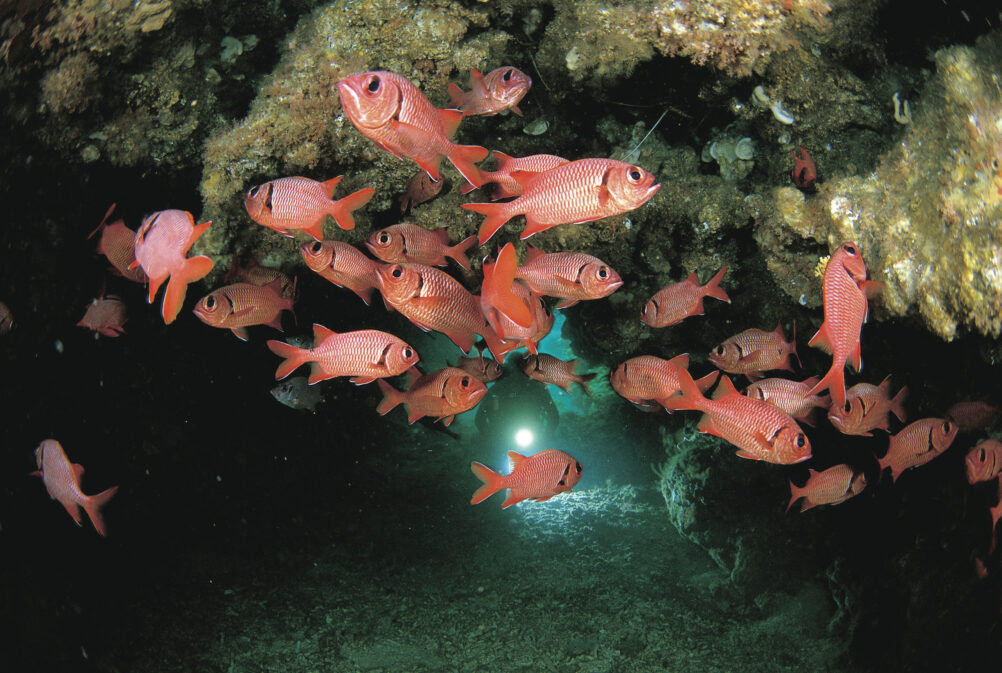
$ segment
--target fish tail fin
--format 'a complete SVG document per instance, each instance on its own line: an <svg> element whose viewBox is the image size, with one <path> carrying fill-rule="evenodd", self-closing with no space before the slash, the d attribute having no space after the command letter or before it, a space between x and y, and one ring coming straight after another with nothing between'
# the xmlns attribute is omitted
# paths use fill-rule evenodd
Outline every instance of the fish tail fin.
<svg viewBox="0 0 1002 673"><path fill-rule="evenodd" d="M460 205L463 208L486 216L486 218L480 227L478 234L478 241L481 246L485 244L511 217L507 203L468 203Z"/></svg>
<svg viewBox="0 0 1002 673"><path fill-rule="evenodd" d="M465 270L470 271L470 266L469 261L466 255L467 250L476 243L476 235L472 235L447 249L445 255L452 258Z"/></svg>
<svg viewBox="0 0 1002 673"><path fill-rule="evenodd" d="M186 260L179 271L172 274L168 280L164 296L162 308L162 315L166 324L171 324L176 318L183 305L188 284L202 279L213 269L213 261L207 256L196 256Z"/></svg>
<svg viewBox="0 0 1002 673"><path fill-rule="evenodd" d="M485 264L485 276L482 288L482 303L499 311L518 325L522 327L529 327L532 323L533 316L526 304L513 293L511 289L514 282L517 269L517 258L513 244L509 242L503 246L494 264L489 267Z"/></svg>
<svg viewBox="0 0 1002 673"><path fill-rule="evenodd" d="M507 342L501 339L488 324L479 334L483 338L487 348L494 359L499 363L503 363L505 356L517 347L511 342Z"/></svg>
<svg viewBox="0 0 1002 673"><path fill-rule="evenodd" d="M719 285L727 271L728 267L724 265L703 288L704 296L712 297L730 304L731 300L724 289Z"/></svg>
<svg viewBox="0 0 1002 673"><path fill-rule="evenodd" d="M890 402L890 410L902 423L906 422L907 415L903 405L908 395L908 386L903 386Z"/></svg>
<svg viewBox="0 0 1002 673"><path fill-rule="evenodd" d="M448 86L448 92L450 96L448 107L458 109L463 102L464 92L457 84L450 82Z"/></svg>
<svg viewBox="0 0 1002 673"><path fill-rule="evenodd" d="M827 372L823 378L819 381L808 391L807 396L814 395L828 389L830 394L832 405L836 405L840 408L844 408L846 396L845 391L844 365L840 365L837 361L833 361L831 369Z"/></svg>
<svg viewBox="0 0 1002 673"><path fill-rule="evenodd" d="M665 408L671 410L679 409L690 410L700 410L706 398L700 391L696 384L687 370L682 368L678 368L678 374L680 386L680 394L675 395L661 402Z"/></svg>
<svg viewBox="0 0 1002 673"><path fill-rule="evenodd" d="M500 490L504 488L504 477L479 462L471 462L471 469L474 475L483 482L483 485L476 490L471 499L471 504L478 504Z"/></svg>
<svg viewBox="0 0 1002 673"><path fill-rule="evenodd" d="M82 504L98 533L102 536L106 536L106 527L102 516L100 512L101 507L106 504L117 491L119 486L115 486L95 495L86 497Z"/></svg>
<svg viewBox="0 0 1002 673"><path fill-rule="evenodd" d="M268 340L266 346L275 354L285 359L280 364L276 370L275 379L280 380L285 378L300 366L309 361L310 351L306 349L299 348L283 342L275 340Z"/></svg>
<svg viewBox="0 0 1002 673"><path fill-rule="evenodd" d="M478 187L483 184L483 180L475 163L485 160L490 152L485 148L480 146L468 145L452 145L447 156L447 157L468 182Z"/></svg>
<svg viewBox="0 0 1002 673"><path fill-rule="evenodd" d="M346 230L350 230L354 229L355 225L352 212L367 204L371 199L375 192L374 188L368 187L357 191L337 201L333 202L329 212L341 229Z"/></svg>
<svg viewBox="0 0 1002 673"><path fill-rule="evenodd" d="M577 381L578 385L581 387L584 392L590 396L592 395L592 391L590 390L589 383L591 381L597 376L597 372L592 372L581 375Z"/></svg>
<svg viewBox="0 0 1002 673"><path fill-rule="evenodd" d="M788 512L795 502L803 496L803 489L796 486L791 480L790 484L791 494L791 498L787 506L785 511Z"/></svg>
<svg viewBox="0 0 1002 673"><path fill-rule="evenodd" d="M477 189L477 186L468 182L461 186L460 191L461 194L465 195Z"/></svg>
<svg viewBox="0 0 1002 673"><path fill-rule="evenodd" d="M383 394L383 398L378 405L376 410L381 416L385 415L403 401L403 397L401 393L382 379L377 379L376 383Z"/></svg>

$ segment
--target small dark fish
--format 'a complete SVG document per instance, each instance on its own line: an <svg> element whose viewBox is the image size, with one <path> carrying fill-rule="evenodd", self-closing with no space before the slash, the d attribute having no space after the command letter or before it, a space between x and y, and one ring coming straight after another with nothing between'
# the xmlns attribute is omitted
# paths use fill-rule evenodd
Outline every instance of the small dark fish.
<svg viewBox="0 0 1002 673"><path fill-rule="evenodd" d="M307 377L298 376L289 379L272 389L270 393L276 400L284 405L297 410L314 412L317 405L324 401L324 397L319 386L309 386Z"/></svg>
<svg viewBox="0 0 1002 673"><path fill-rule="evenodd" d="M14 328L14 317L9 307L1 301L0 304L0 336L8 334Z"/></svg>

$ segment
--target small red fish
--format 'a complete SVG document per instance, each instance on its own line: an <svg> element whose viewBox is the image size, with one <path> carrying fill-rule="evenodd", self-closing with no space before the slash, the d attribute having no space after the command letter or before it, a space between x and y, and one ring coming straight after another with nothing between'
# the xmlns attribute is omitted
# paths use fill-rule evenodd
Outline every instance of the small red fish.
<svg viewBox="0 0 1002 673"><path fill-rule="evenodd" d="M833 505L839 504L862 492L868 484L864 473L853 470L849 465L840 464L820 472L810 469L810 476L803 487L797 487L790 481L791 497L786 512L800 497L805 499L800 511L804 512L816 506L828 504Z"/></svg>
<svg viewBox="0 0 1002 673"><path fill-rule="evenodd" d="M680 392L678 369L687 369L689 365L689 354L681 354L669 360L654 356L638 356L627 360L616 367L610 375L610 384L617 393L644 411L661 411L665 400ZM719 372L714 372L694 382L699 390L704 393L716 382Z"/></svg>
<svg viewBox="0 0 1002 673"><path fill-rule="evenodd" d="M483 383L491 382L499 378L503 373L503 368L501 364L490 358L485 358L482 353L476 357L460 357L455 366L475 377Z"/></svg>
<svg viewBox="0 0 1002 673"><path fill-rule="evenodd" d="M487 322L481 311L479 300L448 274L433 267L415 264L395 264L378 267L376 272L380 290L386 302L421 329L438 331L446 335L466 353L472 348L475 335L482 335L495 358L499 358L503 348L499 338Z"/></svg>
<svg viewBox="0 0 1002 673"><path fill-rule="evenodd" d="M525 214L526 226L520 235L521 240L560 224L589 222L631 211L645 204L660 187L652 174L637 166L611 159L585 158L563 164L542 173L526 175L516 171L511 174L514 179L522 184L523 192L517 199L502 203L472 203L460 204L463 208L488 216L479 229L478 242L483 245L512 217Z"/></svg>
<svg viewBox="0 0 1002 673"><path fill-rule="evenodd" d="M12 331L14 326L14 317L10 308L4 303L0 301L0 336L6 335Z"/></svg>
<svg viewBox="0 0 1002 673"><path fill-rule="evenodd" d="M892 399L890 395L890 377L886 377L878 387L868 383L858 383L847 390L845 407L832 406L827 414L834 427L844 434L849 435L872 436L871 429L889 430L889 414L893 413L901 422L905 422L907 417L903 406L908 394L908 388L903 386Z"/></svg>
<svg viewBox="0 0 1002 673"><path fill-rule="evenodd" d="M855 243L845 242L831 256L825 268L822 285L824 320L819 330L809 342L809 346L815 346L832 355L833 361L830 371L810 390L812 395L829 389L834 407L844 407L846 398L845 389L844 368L847 361L857 373L862 365L860 347L861 329L867 318L868 308L866 292L866 266Z"/></svg>
<svg viewBox="0 0 1002 673"><path fill-rule="evenodd" d="M394 156L404 156L413 160L435 181L441 181L439 168L442 155L448 158L467 181L477 186L483 184L475 164L488 156L488 150L484 147L457 145L450 141L464 115L458 110L437 110L422 92L406 78L395 73L384 71L371 71L350 75L336 84L342 106L348 119L360 133Z"/></svg>
<svg viewBox="0 0 1002 673"><path fill-rule="evenodd" d="M485 259L483 263L483 278L480 298L481 310L489 325L501 339L506 339L509 331L519 332L518 328L529 329L529 333L536 332L532 325L533 314L525 293L518 295L513 291L516 286L514 281L517 267L517 259L513 244L509 242L500 251L496 262L492 263ZM514 323L515 330L506 330L510 323Z"/></svg>
<svg viewBox="0 0 1002 673"><path fill-rule="evenodd" d="M400 211L402 214L412 207L416 206L431 200L440 193L444 185L444 180L434 181L424 171L420 171L407 182L405 186L405 192L399 197L400 205Z"/></svg>
<svg viewBox="0 0 1002 673"><path fill-rule="evenodd" d="M514 158L494 149L493 154L497 166L494 171L479 171L484 184L495 183L495 187L490 197L492 200L520 196L523 192L523 184L511 176L516 170L523 178L533 174L545 172L560 165L568 163L566 159L554 155L540 154ZM467 183L460 188L462 195L477 189L474 185Z"/></svg>
<svg viewBox="0 0 1002 673"><path fill-rule="evenodd" d="M623 285L623 281L617 272L600 259L580 252L568 252L544 253L529 244L527 251L525 264L517 269L515 277L524 281L537 294L563 299L555 307L559 309L566 308L584 300L592 300L607 297Z"/></svg>
<svg viewBox="0 0 1002 673"><path fill-rule="evenodd" d="M454 245L449 244L447 228L441 227L432 231L411 223L401 223L375 231L366 240L365 245L374 256L387 263L414 263L432 266L446 266L448 257L452 259L464 269L468 271L470 266L465 252L476 242L476 236L471 236Z"/></svg>
<svg viewBox="0 0 1002 673"><path fill-rule="evenodd" d="M707 399L698 389L687 370L678 369L681 395L671 397L662 403L668 409L687 409L703 411L704 415L697 426L699 431L720 437L739 448L737 455L744 458L780 464L798 463L811 458L811 446L809 440L795 420L777 407L761 400L740 395L727 376L723 376L711 399Z"/></svg>
<svg viewBox="0 0 1002 673"><path fill-rule="evenodd" d="M464 115L477 115L492 116L509 109L518 115L523 115L518 104L532 86L532 79L527 75L515 67L505 66L491 71L485 76L475 69L470 69L469 92L464 92L457 84L449 83L448 90L451 97L449 107L459 109Z"/></svg>
<svg viewBox="0 0 1002 673"><path fill-rule="evenodd" d="M117 205L112 203L98 227L88 235L88 239L100 232L100 237L95 250L100 254L104 254L117 274L131 281L141 283L147 282L146 273L140 268L129 268L135 261L134 245L135 239L135 232L127 227L121 218L110 224L106 223Z"/></svg>
<svg viewBox="0 0 1002 673"><path fill-rule="evenodd" d="M526 456L513 451L506 453L512 464L512 471L507 475L500 475L478 462L471 463L472 472L484 483L473 495L470 504L478 504L500 490L509 489L508 495L502 504L503 509L527 499L532 499L538 502L544 501L562 492L569 491L581 480L582 465L568 454L558 450L550 449L530 456Z"/></svg>
<svg viewBox="0 0 1002 673"><path fill-rule="evenodd" d="M224 282L234 281L239 282L244 282L259 286L266 286L278 278L281 282L281 297L295 299L296 283L295 278L291 278L278 268L263 265L252 255L246 267L239 266L237 255L234 254L230 269L223 278Z"/></svg>
<svg viewBox="0 0 1002 673"><path fill-rule="evenodd" d="M749 329L734 335L715 347L708 355L709 361L723 371L733 374L744 374L751 380L762 377L762 371L779 369L793 371L792 358L797 357L796 346L796 324L793 325L793 338L787 343L781 322L772 332L755 329Z"/></svg>
<svg viewBox="0 0 1002 673"><path fill-rule="evenodd" d="M301 256L310 269L338 287L347 288L360 297L366 305L370 304L372 289L379 287L375 269L381 264L367 257L355 247L347 243L332 240L303 243L299 248Z"/></svg>
<svg viewBox="0 0 1002 673"><path fill-rule="evenodd" d="M211 225L211 221L196 226L190 212L178 210L165 210L152 213L144 218L135 238L135 251L136 261L131 264L140 266L149 278L148 302L152 303L160 286L167 280L167 286L162 303L162 315L166 324L171 324L176 318L183 304L188 284L200 280L213 269L213 261L208 256L185 257L191 246Z"/></svg>
<svg viewBox="0 0 1002 673"><path fill-rule="evenodd" d="M276 340L269 340L266 345L274 353L285 359L278 367L275 374L276 381L285 378L301 365L312 362L309 384L340 376L352 376L351 381L357 385L367 384L376 379L402 374L419 361L418 353L406 343L394 335L376 330L362 330L351 332L337 333L319 324L314 324L314 346L308 349L299 348Z"/></svg>
<svg viewBox="0 0 1002 673"><path fill-rule="evenodd" d="M967 481L972 484L988 481L997 477L1002 473L1002 441L990 438L982 441L971 449L968 453L965 460Z"/></svg>
<svg viewBox="0 0 1002 673"><path fill-rule="evenodd" d="M537 345L551 331L554 321L554 316L541 297L535 294L522 283L516 281L511 284L511 293L524 305L531 315L531 324L525 327L519 325L498 310L490 309L492 314L488 316L488 308L482 301L482 308L492 327L505 342L504 350L508 352L525 347L532 355L537 353ZM490 272L489 265L484 261L485 276Z"/></svg>
<svg viewBox="0 0 1002 673"><path fill-rule="evenodd" d="M293 312L293 299L282 297L282 280L276 277L269 285L261 286L248 283L237 283L225 286L212 292L201 299L193 311L200 320L209 326L230 329L236 337L246 342L248 338L246 327L254 325L266 325L282 331L281 311Z"/></svg>
<svg viewBox="0 0 1002 673"><path fill-rule="evenodd" d="M809 395L809 390L817 381L817 377L813 377L801 382L778 378L767 378L759 380L749 385L744 392L746 396L762 400L776 406L799 422L806 423L813 426L812 418L815 407L827 410L830 406L830 399L828 395Z"/></svg>
<svg viewBox="0 0 1002 673"><path fill-rule="evenodd" d="M99 534L105 537L106 529L100 510L118 490L118 485L94 495L84 495L79 484L85 470L80 464L71 464L60 443L53 439L45 439L35 450L36 464L39 469L29 474L41 477L48 493L51 498L61 503L79 527L81 519L80 507L85 511Z"/></svg>
<svg viewBox="0 0 1002 673"><path fill-rule="evenodd" d="M522 371L531 379L547 384L553 384L570 393L571 384L576 383L588 394L592 394L587 384L598 374L593 372L579 375L575 371L578 360L564 361L545 353L541 353L534 355L527 355L522 362Z"/></svg>
<svg viewBox="0 0 1002 673"><path fill-rule="evenodd" d="M652 297L641 310L641 321L652 327L658 328L671 326L679 323L686 318L704 314L703 297L712 297L730 303L730 298L719 285L728 268L724 265L706 285L701 286L695 270L683 281L665 286Z"/></svg>
<svg viewBox="0 0 1002 673"><path fill-rule="evenodd" d="M404 404L407 408L409 424L425 416L431 416L449 426L457 414L470 410L477 405L486 393L486 386L478 379L467 372L454 367L446 367L438 371L424 375L415 369L409 371L409 385L406 391L398 391L383 380L378 380L377 384L384 395L383 399L376 408L379 415L384 415L400 404Z"/></svg>
<svg viewBox="0 0 1002 673"><path fill-rule="evenodd" d="M76 325L107 337L116 337L124 333L124 325L127 320L127 312L125 304L117 297L112 294L106 297L96 298L88 305L84 316Z"/></svg>
<svg viewBox="0 0 1002 673"><path fill-rule="evenodd" d="M817 178L817 171L815 163L813 159L804 147L799 146L800 157L797 153L797 149L790 152L795 160L795 165L791 172L791 179L798 188L802 190L808 190L813 186Z"/></svg>
<svg viewBox="0 0 1002 673"><path fill-rule="evenodd" d="M975 400L955 403L947 411L945 416L954 420L957 424L961 432L971 432L977 430L986 430L994 426L999 416L999 408L983 400Z"/></svg>
<svg viewBox="0 0 1002 673"><path fill-rule="evenodd" d="M323 224L329 214L340 228L346 230L354 229L355 225L352 212L367 204L376 190L372 188L363 188L339 200L333 200L334 189L344 176L339 176L323 182L297 176L277 179L250 189L244 202L246 211L254 221L287 237L293 237L292 231L301 230L319 241L324 239Z"/></svg>
<svg viewBox="0 0 1002 673"><path fill-rule="evenodd" d="M891 437L888 449L883 458L878 459L880 472L889 467L892 473L892 481L896 482L897 479L904 470L926 464L944 452L949 448L957 434L958 428L954 422L948 419L936 418L925 418L913 422Z"/></svg>

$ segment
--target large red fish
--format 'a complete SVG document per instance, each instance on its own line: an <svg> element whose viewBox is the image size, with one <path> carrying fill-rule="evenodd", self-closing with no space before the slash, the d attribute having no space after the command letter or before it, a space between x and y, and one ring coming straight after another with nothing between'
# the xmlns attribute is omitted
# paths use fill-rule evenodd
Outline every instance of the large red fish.
<svg viewBox="0 0 1002 673"><path fill-rule="evenodd" d="M880 472L889 467L892 473L892 481L896 481L903 471L926 464L941 454L949 448L958 432L958 426L949 419L935 418L925 418L913 422L891 437L888 449L884 457L878 459Z"/></svg>
<svg viewBox="0 0 1002 673"><path fill-rule="evenodd" d="M542 173L526 175L515 172L511 176L522 184L524 193L516 199L503 203L473 203L461 204L463 208L488 216L479 229L478 242L483 246L510 218L525 214L526 226L519 237L523 239L560 224L589 222L634 210L648 201L661 186L654 183L654 176L637 166L611 159L586 158L564 164Z"/></svg>
<svg viewBox="0 0 1002 673"><path fill-rule="evenodd" d="M109 337L116 337L124 333L124 324L127 320L127 312L125 304L117 297L109 294L107 297L95 298L88 306L84 316L77 324L77 326L84 327L98 334Z"/></svg>
<svg viewBox="0 0 1002 673"><path fill-rule="evenodd" d="M112 203L98 227L88 235L89 239L100 231L100 237L95 250L100 254L105 255L117 274L133 282L144 283L148 280L145 273L141 268L129 268L135 260L134 246L135 238L135 232L127 227L121 218L110 224L106 223L117 205Z"/></svg>
<svg viewBox="0 0 1002 673"><path fill-rule="evenodd" d="M499 338L487 322L481 311L479 300L454 279L443 271L430 266L413 264L395 264L379 266L376 271L380 290L386 302L422 329L438 331L446 335L465 352L469 352L473 345L475 335L482 335L495 359L502 357L499 353L505 352Z"/></svg>
<svg viewBox="0 0 1002 673"><path fill-rule="evenodd" d="M375 269L381 264L367 257L352 245L338 241L329 240L305 243L300 246L300 254L309 268L336 286L349 289L362 299L366 305L370 304L372 289L379 287Z"/></svg>
<svg viewBox="0 0 1002 673"><path fill-rule="evenodd" d="M996 439L988 438L974 446L967 454L965 461L967 482L971 484L988 481L997 477L1002 473L1002 442Z"/></svg>
<svg viewBox="0 0 1002 673"><path fill-rule="evenodd" d="M152 303L159 287L167 280L167 286L162 303L162 315L166 324L171 324L176 318L183 304L188 284L200 280L213 269L213 261L208 256L185 257L193 242L209 228L211 221L196 226L190 212L178 210L165 210L153 213L145 217L136 235L134 244L136 261L131 264L140 266L149 278L148 302Z"/></svg>
<svg viewBox="0 0 1002 673"><path fill-rule="evenodd" d="M408 424L426 416L431 416L449 426L457 414L470 410L477 405L486 393L486 386L477 378L457 367L446 367L438 371L423 375L415 369L408 372L410 382L406 391L398 391L382 379L376 382L384 396L377 408L379 415L384 415L400 404L407 406Z"/></svg>
<svg viewBox="0 0 1002 673"><path fill-rule="evenodd" d="M641 311L641 321L652 327L658 328L672 326L691 316L704 314L703 297L711 297L730 303L730 298L719 284L728 269L724 265L705 286L700 284L695 270L683 281L667 285L656 293L644 306Z"/></svg>
<svg viewBox="0 0 1002 673"><path fill-rule="evenodd" d="M792 359L797 356L796 347L796 330L794 322L793 338L787 343L781 322L772 332L756 329L749 329L734 335L715 347L708 356L709 361L723 371L733 374L744 374L751 380L762 377L762 371L777 369L792 371Z"/></svg>
<svg viewBox="0 0 1002 673"><path fill-rule="evenodd" d="M118 490L118 486L114 486L95 495L85 495L79 484L85 470L80 464L71 464L60 443L53 439L46 439L35 450L36 463L38 468L32 475L41 477L50 497L61 503L79 527L81 523L81 507L85 511L99 534L105 537L106 529L100 510Z"/></svg>
<svg viewBox="0 0 1002 673"><path fill-rule="evenodd" d="M492 200L520 196L523 192L523 184L511 176L517 170L523 178L532 174L545 172L560 165L568 163L568 160L558 156L546 154L539 154L515 158L494 149L493 154L497 166L494 171L480 171L484 184L495 183L495 187L490 197ZM461 194L466 194L478 188L468 182L460 188Z"/></svg>
<svg viewBox="0 0 1002 673"><path fill-rule="evenodd" d="M449 83L448 90L451 97L449 107L458 109L465 115L477 115L492 116L509 109L519 115L523 114L517 105L531 88L532 80L528 75L514 67L504 66L491 71L485 76L475 69L470 69L469 92L464 92L457 84Z"/></svg>
<svg viewBox="0 0 1002 673"><path fill-rule="evenodd" d="M228 329L240 340L247 341L248 337L246 327L256 325L266 325L282 331L281 311L293 312L293 300L282 296L282 280L276 277L269 285L260 286L249 283L236 283L219 288L201 299L193 311L200 320L210 326Z"/></svg>
<svg viewBox="0 0 1002 673"><path fill-rule="evenodd" d="M570 491L580 479L582 472L582 465L568 454L558 450L549 449L528 457L510 450L507 455L513 466L512 471L507 475L500 475L478 462L471 463L471 470L484 484L472 495L471 504L478 504L495 493L503 489L509 489L508 495L502 504L503 509L527 499L538 501L544 501L562 492Z"/></svg>
<svg viewBox="0 0 1002 673"><path fill-rule="evenodd" d="M291 231L302 230L318 241L324 239L323 224L329 214L340 228L346 230L354 229L355 223L351 213L369 202L375 192L374 188L363 188L339 200L333 200L334 189L344 176L339 176L323 182L297 176L277 179L250 189L244 202L246 211L254 221L287 237L292 237Z"/></svg>
<svg viewBox="0 0 1002 673"><path fill-rule="evenodd" d="M654 356L639 356L626 360L615 368L610 375L610 381L613 389L620 395L644 411L660 411L665 400L681 391L678 370L689 368L689 354L681 354L669 360ZM700 392L704 392L714 384L720 372L714 372L694 382Z"/></svg>
<svg viewBox="0 0 1002 673"><path fill-rule="evenodd" d="M269 340L266 345L274 353L285 359L278 367L275 374L276 380L285 378L301 365L312 362L309 384L340 376L352 376L351 381L357 385L367 384L376 379L402 374L418 362L419 357L416 351L396 336L376 330L362 330L351 332L337 333L319 324L314 324L314 346L308 349L299 348L276 340Z"/></svg>
<svg viewBox="0 0 1002 673"><path fill-rule="evenodd" d="M809 343L832 355L833 361L830 371L810 390L812 395L828 389L834 407L845 407L845 391L844 368L847 361L857 373L862 365L860 347L861 328L868 314L866 268L856 243L846 241L831 256L825 268L822 285L822 296L824 311L824 322Z"/></svg>
<svg viewBox="0 0 1002 673"><path fill-rule="evenodd" d="M565 392L569 392L572 384L577 383L586 394L592 394L587 384L598 375L594 372L583 374L576 374L577 359L564 361L545 353L526 356L522 363L522 371L531 379L547 384L552 384L562 388Z"/></svg>
<svg viewBox="0 0 1002 673"><path fill-rule="evenodd" d="M681 393L662 402L667 409L687 409L703 411L704 415L697 426L699 431L720 437L739 448L737 455L744 458L780 464L798 463L811 458L811 446L809 440L795 420L777 407L761 400L747 397L740 394L727 376L723 376L711 399L707 399L698 389L688 371L679 368L678 373Z"/></svg>
<svg viewBox="0 0 1002 673"><path fill-rule="evenodd" d="M448 158L467 181L477 186L483 184L475 164L488 156L488 150L482 147L453 144L450 140L462 119L463 113L457 110L437 110L422 92L406 78L395 73L384 71L371 71L350 75L336 84L342 106L349 121L366 137L395 156L404 156L414 160L435 182L441 179L439 168L442 155Z"/></svg>
<svg viewBox="0 0 1002 673"><path fill-rule="evenodd" d="M828 395L812 395L808 392L817 381L817 377L813 377L801 382L778 378L768 378L759 380L746 387L745 395L771 403L778 407L797 421L813 425L814 408L829 409L831 403Z"/></svg>
<svg viewBox="0 0 1002 673"><path fill-rule="evenodd" d="M803 487L797 487L790 481L791 498L787 507L787 512L799 498L805 498L800 511L803 512L819 505L829 504L833 505L842 503L863 491L868 483L864 473L853 470L849 465L840 464L820 472L810 469L808 479Z"/></svg>
<svg viewBox="0 0 1002 673"><path fill-rule="evenodd" d="M448 257L452 259L464 269L468 271L470 266L465 252L477 241L475 236L468 237L455 245L450 245L446 227L430 230L411 223L400 223L373 232L365 242L366 246L374 256L387 263L414 263L432 266L446 266Z"/></svg>
<svg viewBox="0 0 1002 673"><path fill-rule="evenodd" d="M562 299L555 308L566 308L584 300L592 300L607 297L623 285L623 281L616 271L598 258L579 252L544 253L530 245L527 249L525 264L517 269L515 277L524 281L537 294L554 297Z"/></svg>
<svg viewBox="0 0 1002 673"><path fill-rule="evenodd" d="M834 427L844 434L851 435L872 436L871 430L876 429L889 430L889 413L894 414L902 422L906 422L906 413L903 404L908 394L908 388L903 386L892 399L890 395L890 377L886 377L878 387L868 383L858 383L847 390L845 407L832 406L827 414Z"/></svg>

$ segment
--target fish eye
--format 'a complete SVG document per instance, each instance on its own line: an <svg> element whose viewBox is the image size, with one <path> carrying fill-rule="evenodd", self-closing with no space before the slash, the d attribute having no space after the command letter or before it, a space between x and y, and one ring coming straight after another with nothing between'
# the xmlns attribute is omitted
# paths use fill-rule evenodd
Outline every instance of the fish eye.
<svg viewBox="0 0 1002 673"><path fill-rule="evenodd" d="M723 345L718 345L715 350L715 353L721 357L724 353L725 349L724 349Z"/></svg>
<svg viewBox="0 0 1002 673"><path fill-rule="evenodd" d="M979 449L978 458L979 462L984 462L986 458L986 452L984 448L983 447Z"/></svg>
<svg viewBox="0 0 1002 673"><path fill-rule="evenodd" d="M854 256L858 253L854 245L847 243L842 246L842 248L848 255Z"/></svg>
<svg viewBox="0 0 1002 673"><path fill-rule="evenodd" d="M506 82L510 81L512 74L512 69L511 71L510 69L504 72L502 79Z"/></svg>
<svg viewBox="0 0 1002 673"><path fill-rule="evenodd" d="M461 386L464 388L468 387L470 383L470 380L468 376L464 376L461 380Z"/></svg>
<svg viewBox="0 0 1002 673"><path fill-rule="evenodd" d="M950 432L952 428L951 424L949 420L946 420L943 425L943 429L944 433L948 433Z"/></svg>
<svg viewBox="0 0 1002 673"><path fill-rule="evenodd" d="M380 87L380 78L377 76L373 76L370 80L366 88L371 93L377 93Z"/></svg>
<svg viewBox="0 0 1002 673"><path fill-rule="evenodd" d="M582 467L580 463L576 461L575 463L576 471L579 475L582 471Z"/></svg>
<svg viewBox="0 0 1002 673"><path fill-rule="evenodd" d="M402 275L402 269L399 267L395 267L391 272L391 276L394 278L399 279Z"/></svg>
<svg viewBox="0 0 1002 673"><path fill-rule="evenodd" d="M641 315L643 316L647 314L648 309L648 305L646 304L642 307L641 311Z"/></svg>
<svg viewBox="0 0 1002 673"><path fill-rule="evenodd" d="M409 359L413 357L413 352L411 348L408 347L404 349L403 354L405 359Z"/></svg>
<svg viewBox="0 0 1002 673"><path fill-rule="evenodd" d="M378 242L381 244L388 244L390 240L389 234L385 232L381 232L378 238Z"/></svg>
<svg viewBox="0 0 1002 673"><path fill-rule="evenodd" d="M803 448L806 443L806 439L803 433L797 433L795 440L795 444L797 448Z"/></svg>
<svg viewBox="0 0 1002 673"><path fill-rule="evenodd" d="M209 295L206 300L205 304L207 309L212 310L216 307L216 301L213 295Z"/></svg>
<svg viewBox="0 0 1002 673"><path fill-rule="evenodd" d="M322 248L322 244L318 241L314 241L310 247L310 251L314 254L318 254Z"/></svg>
<svg viewBox="0 0 1002 673"><path fill-rule="evenodd" d="M260 186L255 186L250 189L248 193L248 197L250 198L254 198L257 194L260 188Z"/></svg>
<svg viewBox="0 0 1002 673"><path fill-rule="evenodd" d="M633 182L639 182L641 178L641 174L640 170L634 167L629 171L628 175L629 179Z"/></svg>
<svg viewBox="0 0 1002 673"><path fill-rule="evenodd" d="M606 267L602 266L598 271L598 276L600 279L604 279L608 277L608 271Z"/></svg>

